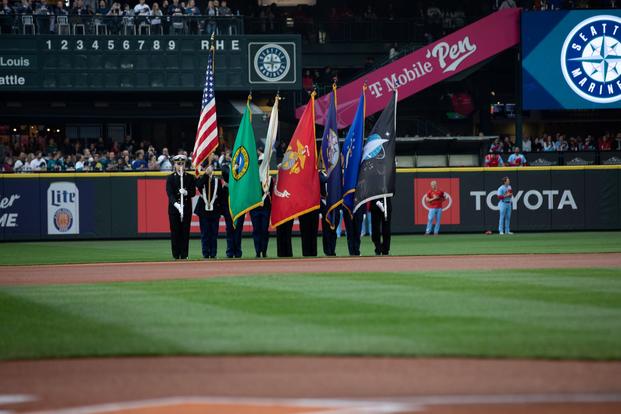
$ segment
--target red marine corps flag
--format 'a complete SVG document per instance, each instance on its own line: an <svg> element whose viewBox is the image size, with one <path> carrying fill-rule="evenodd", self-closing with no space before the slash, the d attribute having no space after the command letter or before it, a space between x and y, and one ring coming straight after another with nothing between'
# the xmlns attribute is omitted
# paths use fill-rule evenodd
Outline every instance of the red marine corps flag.
<svg viewBox="0 0 621 414"><path fill-rule="evenodd" d="M276 227L299 216L320 208L320 189L317 162L317 153L315 139L315 125L314 102L315 91L313 92L309 102L290 141L289 145L278 170L277 180L273 189L271 219L272 226Z"/></svg>
<svg viewBox="0 0 621 414"><path fill-rule="evenodd" d="M214 36L212 35L210 52L208 58L202 102L202 107L198 124L197 133L192 158L193 165L196 169L218 146L218 134L214 88Z"/></svg>

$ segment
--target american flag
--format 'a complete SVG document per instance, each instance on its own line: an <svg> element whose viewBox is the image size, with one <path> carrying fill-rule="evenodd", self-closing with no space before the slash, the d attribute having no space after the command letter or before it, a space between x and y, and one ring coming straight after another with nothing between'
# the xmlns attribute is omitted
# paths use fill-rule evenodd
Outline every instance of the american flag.
<svg viewBox="0 0 621 414"><path fill-rule="evenodd" d="M197 133L192 158L195 167L197 168L218 146L218 134L214 88L213 51L210 51L208 58L205 82L202 100L202 108L198 124Z"/></svg>

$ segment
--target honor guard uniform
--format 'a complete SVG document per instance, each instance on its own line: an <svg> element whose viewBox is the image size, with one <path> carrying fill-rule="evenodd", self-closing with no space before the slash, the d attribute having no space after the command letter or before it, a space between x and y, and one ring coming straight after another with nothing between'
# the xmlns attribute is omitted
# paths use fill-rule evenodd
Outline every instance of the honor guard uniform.
<svg viewBox="0 0 621 414"><path fill-rule="evenodd" d="M237 219L234 228L229 206L229 188L228 186L230 170L230 164L227 163L222 166L223 191L222 192L222 204L223 214L225 218L226 226L226 239L227 243L226 256L229 258L242 258L242 237L243 227L245 219L245 214Z"/></svg>
<svg viewBox="0 0 621 414"><path fill-rule="evenodd" d="M383 199L370 201L370 209L372 224L372 240L375 246L375 255L389 255L391 237L391 220L392 208L391 197Z"/></svg>
<svg viewBox="0 0 621 414"><path fill-rule="evenodd" d="M360 256L361 234L364 217L366 210L365 206L362 206L352 215L344 208L344 219L345 223L347 240L349 255L354 256Z"/></svg>
<svg viewBox="0 0 621 414"><path fill-rule="evenodd" d="M204 173L200 176L196 182L196 186L199 194L198 200L194 212L199 218L200 224L202 252L204 258L215 258L217 255L217 242L218 238L220 217L222 214L222 207L221 192L222 184L220 178L213 175L213 166L208 166Z"/></svg>
<svg viewBox="0 0 621 414"><path fill-rule="evenodd" d="M257 207L251 210L250 213L253 229L252 236L253 234L254 245L257 258L262 257L267 257L267 251L269 240L269 224L271 209L271 184L269 189L264 195L263 202L263 206Z"/></svg>
<svg viewBox="0 0 621 414"><path fill-rule="evenodd" d="M318 233L319 211L318 209L302 215L298 217L300 228L302 247L302 255L306 257L317 257L317 239Z"/></svg>
<svg viewBox="0 0 621 414"><path fill-rule="evenodd" d="M175 166L175 171L167 177L166 186L166 190L168 198L168 212L171 234L171 244L172 254L175 259L188 259L190 226L192 217L192 198L195 193L195 177L187 173L185 169L187 158L185 155L178 155L172 158Z"/></svg>
<svg viewBox="0 0 621 414"><path fill-rule="evenodd" d="M332 212L334 219L333 221L337 221L333 230L327 220L327 211L328 209L326 201L327 195L327 176L324 171L320 171L319 174L320 183L321 205L320 211L322 216L322 235L323 251L326 256L336 256L336 251L335 253L337 239L336 228L340 219L340 208L336 208Z"/></svg>

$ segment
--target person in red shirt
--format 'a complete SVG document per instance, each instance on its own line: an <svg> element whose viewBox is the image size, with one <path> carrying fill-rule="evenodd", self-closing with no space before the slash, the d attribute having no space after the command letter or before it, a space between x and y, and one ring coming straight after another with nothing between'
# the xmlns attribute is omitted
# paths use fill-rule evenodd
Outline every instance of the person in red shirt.
<svg viewBox="0 0 621 414"><path fill-rule="evenodd" d="M504 163L502 157L497 153L491 150L490 151L485 157L484 164L485 167L500 167L504 166Z"/></svg>
<svg viewBox="0 0 621 414"><path fill-rule="evenodd" d="M433 227L434 235L438 235L440 229L440 225L442 212L442 205L446 198L445 193L439 189L436 180L430 182L431 190L425 195L425 202L428 207L429 212L427 225L425 235L430 235ZM432 225L435 217L435 227Z"/></svg>
<svg viewBox="0 0 621 414"><path fill-rule="evenodd" d="M612 150L612 141L609 137L607 133L606 135L599 139L598 148L601 151L608 151Z"/></svg>

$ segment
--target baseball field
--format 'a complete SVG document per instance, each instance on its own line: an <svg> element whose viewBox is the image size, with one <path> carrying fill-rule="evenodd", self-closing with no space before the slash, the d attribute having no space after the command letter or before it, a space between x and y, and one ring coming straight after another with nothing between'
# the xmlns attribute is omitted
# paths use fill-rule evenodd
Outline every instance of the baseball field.
<svg viewBox="0 0 621 414"><path fill-rule="evenodd" d="M244 260L201 260L199 240L191 240L190 261L171 262L168 240L35 242L2 243L0 251L0 410L14 412L95 413L391 413L414 412L439 413L621 413L621 232L491 235L394 236L390 257L374 257L369 237L363 238L362 258L346 257L346 241L340 238L336 257L276 259L274 239L266 259L254 259L252 239L243 239ZM294 239L294 254L299 256L299 239ZM224 257L225 245L221 239L218 254Z"/></svg>

